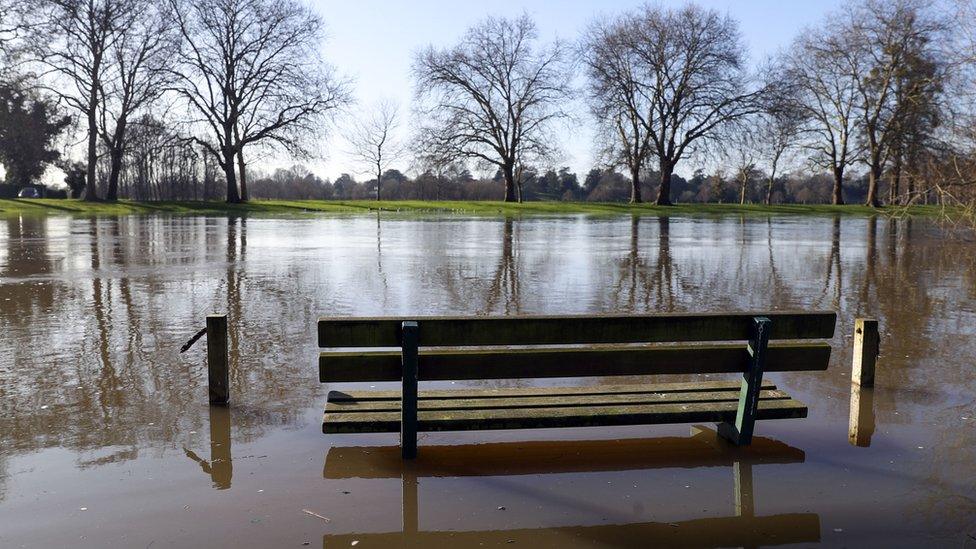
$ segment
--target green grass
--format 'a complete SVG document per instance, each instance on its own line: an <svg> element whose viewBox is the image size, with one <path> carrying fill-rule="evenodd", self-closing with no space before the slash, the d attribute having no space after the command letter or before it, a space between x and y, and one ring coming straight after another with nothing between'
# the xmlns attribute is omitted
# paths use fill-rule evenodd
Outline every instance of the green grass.
<svg viewBox="0 0 976 549"><path fill-rule="evenodd" d="M876 209L860 205L835 206L829 205L795 205L681 204L665 207L648 204L569 202L527 202L522 204L498 202L458 201L388 201L254 200L245 204L226 204L222 202L181 201L165 202L138 202L125 200L113 203L50 199L0 199L0 216L32 214L98 216L161 214L175 214L230 215L243 214L272 215L314 213L318 212L339 213L382 211L432 213L452 213L494 216L584 214L607 215L619 214L664 215L744 215L757 216L780 215L846 215L867 216L875 214L937 216L945 215L945 211L937 206L891 207Z"/></svg>

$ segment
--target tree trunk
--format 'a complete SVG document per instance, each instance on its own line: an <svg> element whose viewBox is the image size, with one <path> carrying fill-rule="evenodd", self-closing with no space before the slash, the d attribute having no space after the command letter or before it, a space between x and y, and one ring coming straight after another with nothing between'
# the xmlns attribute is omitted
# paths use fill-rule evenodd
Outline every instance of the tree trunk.
<svg viewBox="0 0 976 549"><path fill-rule="evenodd" d="M659 164L660 168L660 185L658 195L656 202L657 205L666 206L672 205L670 198L670 185L674 167L673 164L665 160L661 160Z"/></svg>
<svg viewBox="0 0 976 549"><path fill-rule="evenodd" d="M97 123L94 106L91 106L88 115L88 123L89 127L88 134L87 167L87 182L84 198L87 201L98 201L96 175L97 153L97 138L96 125ZM98 92L93 91L93 96Z"/></svg>
<svg viewBox="0 0 976 549"><path fill-rule="evenodd" d="M630 203L635 204L642 202L642 195L639 170L639 166L637 167L631 166L631 176L632 190L630 199Z"/></svg>
<svg viewBox="0 0 976 549"><path fill-rule="evenodd" d="M764 202L767 206L771 205L772 192L779 159L782 152L777 152L774 156L771 164L766 193Z"/></svg>
<svg viewBox="0 0 976 549"><path fill-rule="evenodd" d="M879 163L873 163L869 172L869 184L866 205L875 208L880 207L880 202L878 198L878 186L882 175L881 171L881 167Z"/></svg>
<svg viewBox="0 0 976 549"><path fill-rule="evenodd" d="M382 175L381 171L378 166L377 173L376 196L376 200L379 201L381 200L381 187Z"/></svg>
<svg viewBox="0 0 976 549"><path fill-rule="evenodd" d="M243 152L242 150L237 153L238 167L238 172L237 174L240 181L240 199L243 203L249 200L249 196L246 184L246 179L245 164L243 158Z"/></svg>
<svg viewBox="0 0 976 549"><path fill-rule="evenodd" d="M841 167L833 167L833 173L834 181L832 193L832 205L844 205L843 193L842 192L844 169Z"/></svg>
<svg viewBox="0 0 976 549"><path fill-rule="evenodd" d="M248 201L249 197L246 184L246 179L245 164L243 154L243 144L241 141L238 127L235 123L234 132L235 140L240 148L237 153L238 175L240 182L240 200L244 202Z"/></svg>
<svg viewBox="0 0 976 549"><path fill-rule="evenodd" d="M122 163L122 149L114 146L110 152L110 169L107 193L105 199L113 202L118 200L118 187Z"/></svg>
<svg viewBox="0 0 976 549"><path fill-rule="evenodd" d="M507 165L503 167L503 174L505 185L505 202L517 202L515 191L514 170L513 166Z"/></svg>
<svg viewBox="0 0 976 549"><path fill-rule="evenodd" d="M741 176L740 187L740 206L745 204L747 185L748 187L748 174Z"/></svg>
<svg viewBox="0 0 976 549"><path fill-rule="evenodd" d="M224 170L226 182L226 203L239 203L241 202L237 186L235 171L235 156L234 152L224 152L224 161L221 166Z"/></svg>
<svg viewBox="0 0 976 549"><path fill-rule="evenodd" d="M889 203L894 204L900 203L900 188L902 172L902 163L900 154L896 154L891 175L891 182Z"/></svg>

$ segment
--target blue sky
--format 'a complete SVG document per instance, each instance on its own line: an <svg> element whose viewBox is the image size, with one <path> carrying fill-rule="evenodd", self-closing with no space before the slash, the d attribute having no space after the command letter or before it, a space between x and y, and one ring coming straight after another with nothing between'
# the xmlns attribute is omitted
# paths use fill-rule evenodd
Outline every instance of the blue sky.
<svg viewBox="0 0 976 549"><path fill-rule="evenodd" d="M314 0L310 5L326 20L327 39L323 46L323 56L344 75L350 77L357 108L366 107L384 97L399 102L404 120L401 130L404 137L408 136L412 86L409 72L414 52L427 45L446 46L455 44L466 28L488 15L514 16L526 12L536 20L543 41L556 38L574 42L590 22L602 15L609 15L641 5L642 1L526 0L497 0L490 2L431 0L394 1L370 0ZM730 14L738 21L751 58L755 62L786 46L803 27L815 24L844 3L839 0L702 0L697 4ZM582 176L594 163L592 124L581 103L573 108L579 111L583 124L562 130L561 146L565 153L560 165L568 165ZM318 175L333 179L343 172L353 173L359 180L366 176L347 154L348 146L342 138L343 122L340 118L318 152L326 155L324 159L305 163ZM695 166L686 165L678 173L690 173ZM674 1L661 4L679 6L685 3ZM399 169L406 171L411 167L405 161ZM281 158L272 165L289 164Z"/></svg>

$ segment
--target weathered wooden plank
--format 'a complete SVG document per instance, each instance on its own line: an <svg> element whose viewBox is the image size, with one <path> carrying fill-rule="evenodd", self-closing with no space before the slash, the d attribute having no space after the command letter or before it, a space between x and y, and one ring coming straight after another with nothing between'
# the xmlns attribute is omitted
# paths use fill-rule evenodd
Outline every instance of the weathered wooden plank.
<svg viewBox="0 0 976 549"><path fill-rule="evenodd" d="M584 386L532 387L500 387L422 390L418 392L419 400L464 398L507 398L523 396L566 396L589 395L636 394L660 392L689 392L727 390L739 390L741 381L696 381L647 384L600 384ZM329 402L400 400L400 391L382 390L329 391L328 398ZM777 388L773 381L763 380L762 390L773 390Z"/></svg>
<svg viewBox="0 0 976 549"><path fill-rule="evenodd" d="M488 410L418 411L418 431L446 431L469 430L545 428L707 422L724 422L734 420L738 401L697 403L629 405L586 408L572 407L560 407ZM400 432L400 414L396 412L371 412L367 413L324 413L323 433ZM760 400L756 420L806 417L807 407L801 402L792 399Z"/></svg>
<svg viewBox="0 0 976 549"><path fill-rule="evenodd" d="M691 437L630 438L606 440L571 440L496 442L455 445L430 445L425 447L423 459L409 465L410 472L419 477L503 476L609 471L730 466L734 463L780 464L801 463L806 459L804 451L776 440L757 436L749 447L735 448L720 439L713 428L702 426L691 426ZM323 470L323 477L330 479L363 478L400 478L406 467L401 460L399 448L395 446L332 446L328 451Z"/></svg>
<svg viewBox="0 0 976 549"><path fill-rule="evenodd" d="M506 345L546 345L553 344L675 342L747 340L750 336L751 318L764 315L773 321L770 339L827 339L833 337L836 316L835 312L761 312L757 313L708 314L623 315L615 314L593 315L474 317L414 317L423 332L421 346ZM319 347L394 347L400 345L400 324L404 318L386 317L362 318L322 317L318 324Z"/></svg>
<svg viewBox="0 0 976 549"><path fill-rule="evenodd" d="M815 513L793 513L768 516L699 518L680 522L654 522L630 524L608 524L592 526L561 526L545 528L472 531L426 531L414 532L327 534L323 535L323 547L349 547L358 541L365 547L508 547L514 539L519 547L563 547L570 544L569 540L583 540L586 545L604 547L679 547L702 548L720 546L737 547L753 547L786 544L807 544L821 542L821 526L819 515Z"/></svg>
<svg viewBox="0 0 976 549"><path fill-rule="evenodd" d="M744 373L751 357L745 346L740 344L709 344L705 345L634 346L606 345L536 348L421 348L419 380L455 380L677 374ZM320 354L320 382L399 381L401 377L400 351L325 351ZM782 343L769 345L766 371L797 371L826 370L831 350L827 342L809 343Z"/></svg>
<svg viewBox="0 0 976 549"><path fill-rule="evenodd" d="M737 401L740 395L739 391L717 391L657 393L595 395L584 395L569 397L522 396L509 398L427 399L419 403L419 411L480 410L562 407L587 407L667 403L718 402ZM395 400L371 401L345 401L328 401L325 413L397 412L401 410L401 403ZM756 395L768 400L790 398L786 391L764 391Z"/></svg>

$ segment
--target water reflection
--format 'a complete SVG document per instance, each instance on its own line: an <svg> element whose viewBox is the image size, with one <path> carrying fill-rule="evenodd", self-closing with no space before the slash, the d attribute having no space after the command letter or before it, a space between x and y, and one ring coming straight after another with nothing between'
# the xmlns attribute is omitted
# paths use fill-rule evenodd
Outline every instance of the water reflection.
<svg viewBox="0 0 976 549"><path fill-rule="evenodd" d="M849 440L851 444L860 447L869 447L875 430L874 399L874 389L851 383L851 389L849 428Z"/></svg>
<svg viewBox="0 0 976 549"><path fill-rule="evenodd" d="M210 476L215 489L222 490L230 488L233 475L233 470L230 409L225 406L217 406L211 405L209 409L210 419L210 461L205 460L184 445L183 450L188 458L199 464L204 473Z"/></svg>
<svg viewBox="0 0 976 549"><path fill-rule="evenodd" d="M217 488L231 485L229 425L206 411L206 373L203 344L180 356L177 349L215 311L229 314L235 450L286 434L304 442L314 463L329 440L318 434L319 409L327 389L315 381L315 319L320 315L372 315L708 311L774 309L836 309L839 322L829 371L778 375L775 381L811 408L809 419L768 426L773 436L820 458L805 460L793 490L815 504L832 505L819 486L847 470L874 471L893 486L884 501L912 492L926 505L888 508L890 520L929 534L976 530L976 428L976 382L971 364L976 348L976 253L972 233L924 220L849 217L717 218L619 217L484 218L381 215L283 219L232 217L126 217L118 218L6 217L0 223L0 407L0 533L11 508L36 494L22 489L24 479L72 478L58 494L86 493L93 481L73 470L93 473L126 463L154 468L163 463L185 473L188 447ZM880 319L882 355L875 392L850 395L850 333L855 315ZM61 449L71 457L68 471L43 471L23 464L48 450ZM307 481L296 460L271 457L267 467L296 483ZM766 494L761 507L786 514L792 493L776 497ZM594 475L592 488L602 481L596 459L567 474ZM802 480L824 462L836 467L815 482ZM869 451L851 447L843 433L857 420L853 443L871 444ZM878 492L845 477L855 494ZM239 457L235 491L246 480ZM686 474L697 479L703 471L690 468ZM607 437L630 436L607 428ZM573 434L541 434L565 440ZM340 522L343 510L327 511Z"/></svg>
<svg viewBox="0 0 976 549"><path fill-rule="evenodd" d="M698 426L691 428L691 436L605 441L502 443L460 446L429 446L415 462L402 462L395 447L334 447L328 453L323 475L331 479L356 478L401 478L402 528L400 532L327 534L323 537L323 547L346 547L356 540L380 546L397 545L412 547L450 546L504 543L528 543L532 546L558 546L568 540L625 546L651 545L715 547L724 546L754 547L769 544L820 542L820 519L816 513L792 513L764 516L756 516L753 476L753 465L799 463L804 462L804 452L773 439L757 437L750 447L740 448L727 444L718 437L714 429ZM441 477L490 476L498 479L513 475L545 475L581 472L713 467L728 466L732 472L733 516L698 518L669 522L615 523L611 525L590 525L478 530L423 531L418 493L418 477ZM583 500L569 501L543 492L521 493L522 499L537 499L554 506L582 504ZM452 510L424 507L425 516L451 515Z"/></svg>

